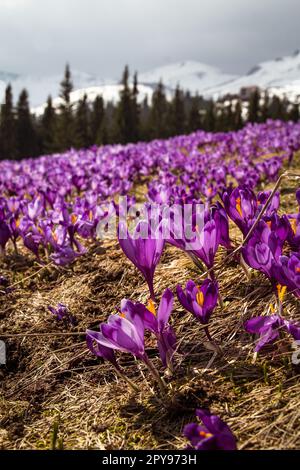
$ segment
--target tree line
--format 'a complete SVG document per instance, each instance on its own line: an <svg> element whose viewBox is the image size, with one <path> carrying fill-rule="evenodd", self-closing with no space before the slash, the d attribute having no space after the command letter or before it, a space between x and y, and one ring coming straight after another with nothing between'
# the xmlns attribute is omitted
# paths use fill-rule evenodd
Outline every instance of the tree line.
<svg viewBox="0 0 300 470"><path fill-rule="evenodd" d="M149 103L146 97L142 103L138 98L138 75L134 74L132 84L130 80L129 68L125 67L122 78L120 96L117 103L106 103L99 94L91 104L86 94L77 104L72 103L71 98L73 87L71 72L67 64L60 88L61 105L56 109L53 105L52 99L49 95L42 117L31 115L28 92L24 88L14 106L12 86L7 85L4 102L0 109L0 159L18 159L59 152L72 148L87 148L93 145L147 141L158 138L165 138L202 129L206 131L227 131L241 129L246 122L265 122L268 118L299 121L299 105L290 103L286 98L270 97L266 92L262 93L256 87L245 102L239 95L226 97L216 101L205 99L201 96L194 96L177 86L171 99L167 99L166 89L160 80Z"/></svg>

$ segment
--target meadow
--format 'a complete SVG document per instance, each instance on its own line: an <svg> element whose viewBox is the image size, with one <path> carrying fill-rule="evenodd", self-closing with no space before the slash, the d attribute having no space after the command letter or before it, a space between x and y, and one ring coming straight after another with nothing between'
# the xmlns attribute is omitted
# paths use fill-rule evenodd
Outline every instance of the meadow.
<svg viewBox="0 0 300 470"><path fill-rule="evenodd" d="M299 398L300 318L300 185L300 124L270 120L263 124L248 124L237 132L211 133L202 131L147 143L95 147L18 161L3 160L0 165L0 339L6 346L6 363L0 366L0 449L184 449L188 445L198 449L298 449L300 436ZM191 234L186 235L186 220L175 216L185 206L189 206ZM123 226L128 217L119 201L121 196L130 211L130 232ZM165 208L170 210L171 230L164 236ZM107 225L113 216L117 222L115 232L107 236ZM136 218L136 204L144 208L143 218ZM153 217L153 207L157 221L154 230L149 221ZM197 206L202 208L199 225Z"/></svg>

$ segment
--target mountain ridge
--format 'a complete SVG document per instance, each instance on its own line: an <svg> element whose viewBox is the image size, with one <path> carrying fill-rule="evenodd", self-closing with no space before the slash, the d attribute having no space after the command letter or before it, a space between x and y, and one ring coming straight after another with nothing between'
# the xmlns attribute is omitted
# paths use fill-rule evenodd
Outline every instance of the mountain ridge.
<svg viewBox="0 0 300 470"><path fill-rule="evenodd" d="M177 85L186 91L216 99L228 94L236 94L244 87L256 86L269 91L270 94L285 95L293 102L300 102L300 54L298 50L292 55L261 62L253 67L244 75L227 74L221 71L218 67L191 60L172 63L157 67L139 74L139 98L141 102L146 97L150 99L157 84L161 79L165 85L168 98L170 98ZM47 97L50 93L53 98L54 106L59 106L60 102L59 93L59 83L63 77L57 75L41 76L27 76L14 73L0 71L0 101L3 101L6 86L10 82L13 87L14 96L18 96L22 88L26 88L29 92L32 111L36 114L42 114ZM105 101L117 102L121 86L119 81L114 79L102 79L88 73L74 70L72 74L74 86L74 90L71 96L71 100L74 104L86 94L90 102L98 95L102 95Z"/></svg>

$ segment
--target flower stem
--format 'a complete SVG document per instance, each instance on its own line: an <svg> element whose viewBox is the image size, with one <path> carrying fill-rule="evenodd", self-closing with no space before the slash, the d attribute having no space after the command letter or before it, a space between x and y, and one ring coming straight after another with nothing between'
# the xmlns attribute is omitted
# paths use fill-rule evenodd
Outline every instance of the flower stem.
<svg viewBox="0 0 300 470"><path fill-rule="evenodd" d="M166 386L155 367L148 357L145 360L145 364L146 364L153 377L157 382L159 386L162 396L165 397L166 395Z"/></svg>
<svg viewBox="0 0 300 470"><path fill-rule="evenodd" d="M140 390L137 385L132 382L128 377L123 374L122 373L118 368L114 366L114 369L119 378L120 378L126 381L129 386L136 392L139 392Z"/></svg>

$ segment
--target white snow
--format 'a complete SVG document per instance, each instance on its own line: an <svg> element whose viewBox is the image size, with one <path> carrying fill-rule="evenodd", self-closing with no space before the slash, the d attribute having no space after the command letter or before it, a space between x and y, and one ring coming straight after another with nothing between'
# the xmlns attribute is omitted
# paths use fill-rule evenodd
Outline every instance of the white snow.
<svg viewBox="0 0 300 470"><path fill-rule="evenodd" d="M198 93L203 96L217 98L228 93L234 94L239 92L242 87L257 86L281 97L286 96L293 102L300 102L300 52L293 55L260 63L247 74L243 76L230 75L222 72L218 68L195 61L178 62L153 69L139 75L139 100L141 101L147 96L150 101L157 83L162 80L166 88L168 98L170 98L178 83L185 91L189 90L193 94ZM28 89L33 112L40 115L43 111L47 97L51 93L55 107L60 105L60 98L57 98L62 75L55 75L42 77L30 76L23 76L0 72L0 101L3 101L5 89L8 82L12 83L15 101L23 87ZM120 86L117 80L108 79L104 80L92 75L77 71L71 71L75 90L71 96L71 101L76 104L86 93L89 101L93 101L97 95L101 95L106 102L110 101L115 102L119 99Z"/></svg>

